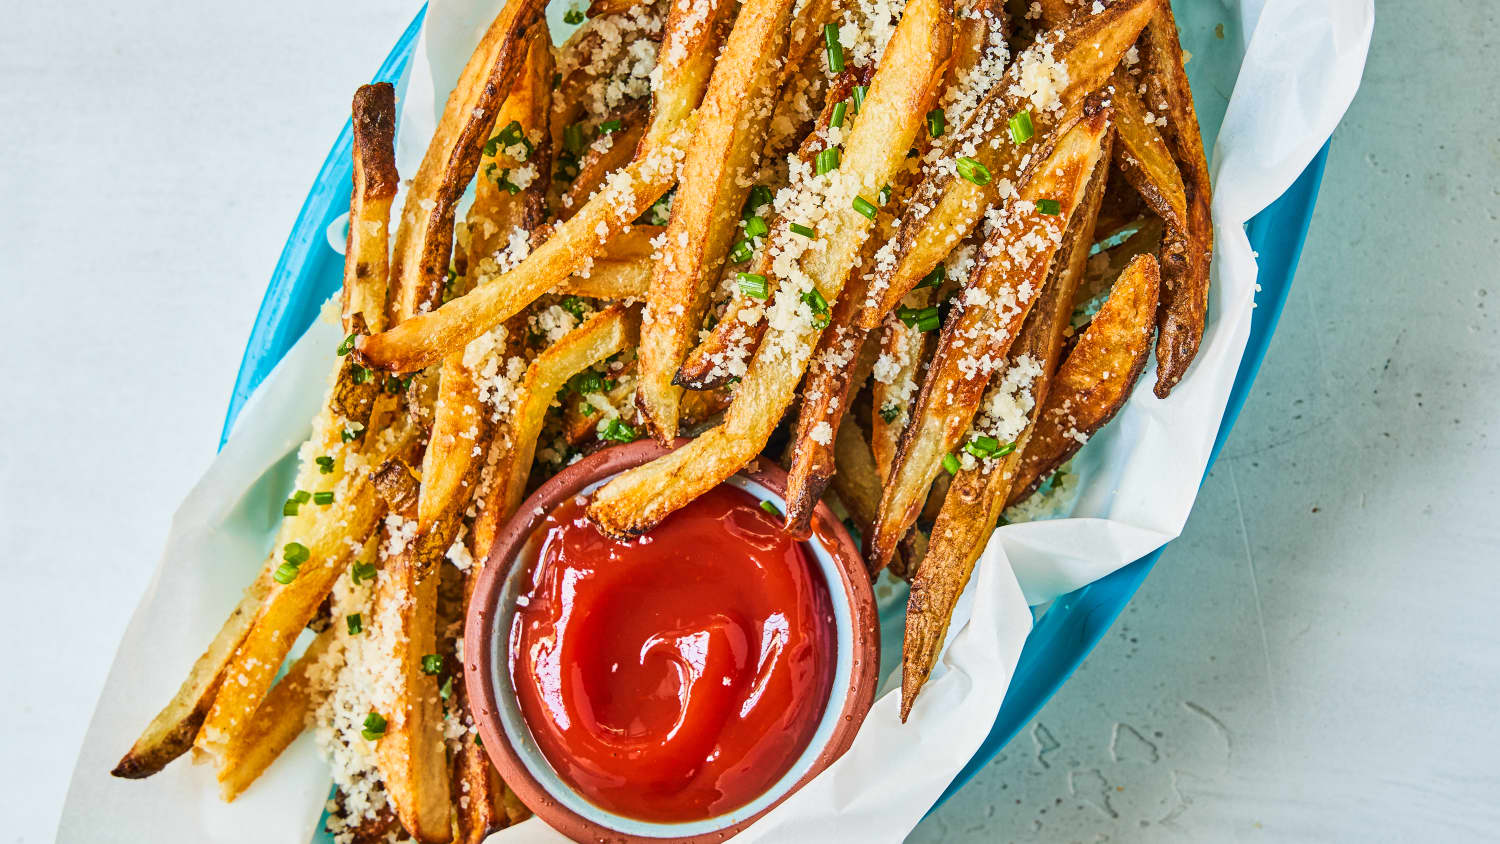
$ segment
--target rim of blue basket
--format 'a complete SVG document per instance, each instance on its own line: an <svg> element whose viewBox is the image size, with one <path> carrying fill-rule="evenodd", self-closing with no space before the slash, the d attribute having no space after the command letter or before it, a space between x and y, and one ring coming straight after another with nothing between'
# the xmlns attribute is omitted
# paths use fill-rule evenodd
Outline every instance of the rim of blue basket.
<svg viewBox="0 0 1500 844"><path fill-rule="evenodd" d="M246 401L311 323L330 291L315 290L318 277L342 277L318 272L321 266L335 261L341 269L342 258L325 247L327 227L346 209L350 189L351 128L347 120L320 170L283 249L254 322L231 395L220 440L221 448ZM1165 546L1100 580L1057 599L1029 635L991 733L935 803L934 810L977 774L1036 713L1076 669L1129 601L1164 550ZM1245 403L1285 303L1311 218L1328 153L1327 143L1288 190L1247 224L1247 236L1257 256L1259 291L1248 341L1208 464L1212 466ZM411 59L427 8L424 3L371 80L398 83Z"/></svg>

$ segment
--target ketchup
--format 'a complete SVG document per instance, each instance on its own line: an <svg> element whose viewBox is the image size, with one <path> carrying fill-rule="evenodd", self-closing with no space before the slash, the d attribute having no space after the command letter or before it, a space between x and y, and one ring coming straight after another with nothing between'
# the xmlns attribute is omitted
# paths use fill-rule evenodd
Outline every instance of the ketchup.
<svg viewBox="0 0 1500 844"><path fill-rule="evenodd" d="M582 498L569 499L547 516L518 563L531 566L531 577L510 629L509 664L521 711L540 749L557 773L585 798L611 812L645 821L674 822L708 819L745 805L777 783L805 749L827 705L834 667L835 634L828 589L804 545L781 532L779 519L762 510L752 496L726 484L709 491L636 540L621 543L599 533L585 517Z"/></svg>

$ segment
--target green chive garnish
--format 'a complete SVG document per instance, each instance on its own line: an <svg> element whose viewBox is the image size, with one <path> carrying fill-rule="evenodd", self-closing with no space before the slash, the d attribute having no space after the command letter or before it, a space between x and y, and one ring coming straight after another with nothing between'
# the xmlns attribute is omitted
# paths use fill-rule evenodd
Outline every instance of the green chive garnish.
<svg viewBox="0 0 1500 844"><path fill-rule="evenodd" d="M900 407L895 404L885 404L879 409L879 414L883 421L888 424L893 422L901 413Z"/></svg>
<svg viewBox="0 0 1500 844"><path fill-rule="evenodd" d="M315 462L318 467L321 474L329 474L333 473L335 460L332 456L320 456L315 458Z"/></svg>
<svg viewBox="0 0 1500 844"><path fill-rule="evenodd" d="M300 543L296 542L292 542L285 545L283 551L283 559L288 563L295 565L299 565L307 561L310 557L310 552L308 548Z"/></svg>
<svg viewBox="0 0 1500 844"><path fill-rule="evenodd" d="M748 241L740 240L730 252L730 259L738 264L749 260L753 255L753 250Z"/></svg>
<svg viewBox="0 0 1500 844"><path fill-rule="evenodd" d="M360 437L364 430L364 425L356 421L350 421L346 427L340 432L341 442L348 443Z"/></svg>
<svg viewBox="0 0 1500 844"><path fill-rule="evenodd" d="M367 716L363 723L362 736L367 740L373 741L382 737L386 731L387 725L387 720L377 713L371 712Z"/></svg>
<svg viewBox="0 0 1500 844"><path fill-rule="evenodd" d="M365 580L372 580L376 577L377 568L373 563L361 562L357 561L353 563L351 570L351 578L353 583L357 585Z"/></svg>
<svg viewBox="0 0 1500 844"><path fill-rule="evenodd" d="M891 185L887 184L882 187L878 193L877 198L880 205L884 205L889 203L892 196L893 190Z"/></svg>
<svg viewBox="0 0 1500 844"><path fill-rule="evenodd" d="M431 676L441 673L443 666L443 660L441 656L435 653L424 655L421 660L421 669L424 674Z"/></svg>
<svg viewBox="0 0 1500 844"><path fill-rule="evenodd" d="M820 176L832 171L838 169L840 160L838 148L830 147L819 152L815 159L815 173Z"/></svg>
<svg viewBox="0 0 1500 844"><path fill-rule="evenodd" d="M761 509L773 517L781 517L783 514L775 504L767 500L762 500L759 504L760 509Z"/></svg>
<svg viewBox="0 0 1500 844"><path fill-rule="evenodd" d="M273 573L273 578L278 584L287 585L294 581L299 571L298 567L289 563L281 563Z"/></svg>
<svg viewBox="0 0 1500 844"><path fill-rule="evenodd" d="M568 295L563 297L559 303L560 307L581 321L584 317L585 307L583 300L576 296Z"/></svg>
<svg viewBox="0 0 1500 844"><path fill-rule="evenodd" d="M925 276L917 286L917 288L933 287L934 288L939 287L946 279L946 267L942 264L938 264L934 269Z"/></svg>
<svg viewBox="0 0 1500 844"><path fill-rule="evenodd" d="M877 209L875 205L868 200L861 196L856 196L852 202L852 208L862 215L869 219L874 219L877 214Z"/></svg>
<svg viewBox="0 0 1500 844"><path fill-rule="evenodd" d="M361 633L363 628L362 621L362 613L355 613L346 616L346 625L348 634L353 635L357 635Z"/></svg>
<svg viewBox="0 0 1500 844"><path fill-rule="evenodd" d="M945 112L940 108L934 108L926 114L927 124L931 137L935 138L939 137L944 133L945 127Z"/></svg>
<svg viewBox="0 0 1500 844"><path fill-rule="evenodd" d="M812 238L816 236L816 232L814 228L798 223L791 223L789 226L790 231L803 237Z"/></svg>
<svg viewBox="0 0 1500 844"><path fill-rule="evenodd" d="M815 286L802 295L801 300L808 305L814 314L825 314L829 312L829 305L827 301Z"/></svg>
<svg viewBox="0 0 1500 844"><path fill-rule="evenodd" d="M446 678L440 690L440 696L442 700L446 701L451 698L453 686L453 679L451 675Z"/></svg>
<svg viewBox="0 0 1500 844"><path fill-rule="evenodd" d="M831 127L841 128L844 123L847 111L848 104L844 101L840 101L833 106L829 122Z"/></svg>
<svg viewBox="0 0 1500 844"><path fill-rule="evenodd" d="M295 499L288 499L283 506L283 516L294 516L298 514L299 504Z"/></svg>
<svg viewBox="0 0 1500 844"><path fill-rule="evenodd" d="M1040 199L1035 202L1037 212L1046 215L1057 215L1061 213L1061 206L1060 201L1053 199Z"/></svg>
<svg viewBox="0 0 1500 844"><path fill-rule="evenodd" d="M622 443L634 442L640 436L633 427L617 417L610 420L599 435L601 439Z"/></svg>
<svg viewBox="0 0 1500 844"><path fill-rule="evenodd" d="M337 355L344 356L348 354L354 349L357 336L356 334L349 334L337 348Z"/></svg>
<svg viewBox="0 0 1500 844"><path fill-rule="evenodd" d="M334 493L330 490L313 493L312 498L313 503L323 506L327 506L334 502Z"/></svg>
<svg viewBox="0 0 1500 844"><path fill-rule="evenodd" d="M737 274L737 285L739 290L746 295L756 299L763 300L767 298L769 294L768 280L764 275L742 272Z"/></svg>
<svg viewBox="0 0 1500 844"><path fill-rule="evenodd" d="M825 48L830 72L837 73L842 72L845 68L843 49L840 42L838 27L832 23L826 23L824 27Z"/></svg>
<svg viewBox="0 0 1500 844"><path fill-rule="evenodd" d="M764 185L757 184L752 187L742 212L742 216L752 216L762 207L768 205L772 202L772 194L769 188Z"/></svg>
<svg viewBox="0 0 1500 844"><path fill-rule="evenodd" d="M940 311L935 305L917 309L902 306L897 309L897 317L906 325L924 332L934 330L940 326Z"/></svg>
<svg viewBox="0 0 1500 844"><path fill-rule="evenodd" d="M596 129L596 135L602 136L614 133L623 130L622 120L616 119L601 122Z"/></svg>
<svg viewBox="0 0 1500 844"><path fill-rule="evenodd" d="M955 161L958 174L966 180L976 185L982 186L988 184L992 178L988 169L976 159L969 157L960 157Z"/></svg>
<svg viewBox="0 0 1500 844"><path fill-rule="evenodd" d="M988 458L996 456L1000 447L1000 442L994 437L980 434L965 445L965 451L978 458Z"/></svg>
<svg viewBox="0 0 1500 844"><path fill-rule="evenodd" d="M766 235L769 231L768 225L763 217L759 215L753 215L746 221L745 230L745 236L748 238L760 237Z"/></svg>
<svg viewBox="0 0 1500 844"><path fill-rule="evenodd" d="M573 25L577 25L582 23L585 18L584 12L578 8L574 7L565 12L563 19L566 24Z"/></svg>
<svg viewBox="0 0 1500 844"><path fill-rule="evenodd" d="M1011 117L1008 124L1010 134L1014 144L1024 143L1034 137L1034 128L1029 110L1023 110Z"/></svg>
<svg viewBox="0 0 1500 844"><path fill-rule="evenodd" d="M942 464L943 468L951 475L956 475L960 468L960 463L957 457L951 453L943 455Z"/></svg>

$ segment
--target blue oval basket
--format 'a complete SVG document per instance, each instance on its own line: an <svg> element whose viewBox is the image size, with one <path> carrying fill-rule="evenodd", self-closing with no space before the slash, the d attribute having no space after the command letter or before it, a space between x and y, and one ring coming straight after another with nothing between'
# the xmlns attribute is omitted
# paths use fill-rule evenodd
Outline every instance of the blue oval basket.
<svg viewBox="0 0 1500 844"><path fill-rule="evenodd" d="M343 258L326 246L325 230L347 209L351 189L351 128L347 122L322 166L285 245L252 328L227 411L221 446L246 400L314 320L322 304L341 284ZM1128 602L1166 548L1162 548L1081 589L1058 598L1036 624L1026 642L1009 689L988 737L938 800L939 806L974 776L1025 725L1078 666ZM1247 345L1210 458L1211 466L1241 410L1265 354L1287 296L1313 211L1328 151L1326 144L1291 187L1246 226L1251 246L1258 254L1260 290ZM375 75L374 80L398 83L411 59L425 13L425 6L415 17Z"/></svg>

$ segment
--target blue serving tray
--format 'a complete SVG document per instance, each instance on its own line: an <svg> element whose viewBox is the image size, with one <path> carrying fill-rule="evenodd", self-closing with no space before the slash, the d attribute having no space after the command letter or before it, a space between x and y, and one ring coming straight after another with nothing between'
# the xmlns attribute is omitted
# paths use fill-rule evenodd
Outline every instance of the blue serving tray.
<svg viewBox="0 0 1500 844"><path fill-rule="evenodd" d="M321 305L341 284L344 258L327 247L325 231L347 209L351 188L351 127L346 121L304 203L280 257L254 323L230 399L220 443L224 442L245 402L316 317ZM1085 587L1058 598L1036 624L1024 646L1014 676L990 734L938 801L939 806L973 777L1032 718L1078 666L1111 625L1166 548L1162 548ZM1260 291L1247 344L1208 464L1217 456L1243 406L1265 354L1285 302L1308 229L1328 153L1327 144L1281 197L1246 224L1250 245L1258 254ZM426 6L415 16L373 78L398 84L413 54Z"/></svg>

